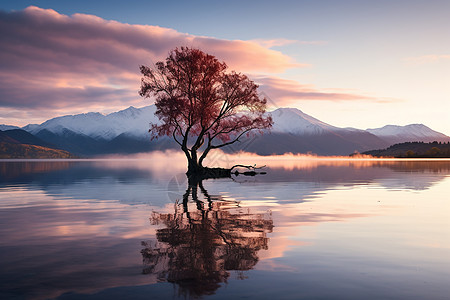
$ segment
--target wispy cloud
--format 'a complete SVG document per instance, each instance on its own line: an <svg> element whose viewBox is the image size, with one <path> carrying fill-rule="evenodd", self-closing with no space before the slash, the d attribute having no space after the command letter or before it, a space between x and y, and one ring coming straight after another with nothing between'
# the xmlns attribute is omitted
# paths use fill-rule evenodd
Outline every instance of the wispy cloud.
<svg viewBox="0 0 450 300"><path fill-rule="evenodd" d="M328 43L325 41L309 41L295 40L285 39L281 38L283 39L255 39L250 42L254 42L262 46L267 48L278 47L294 44L305 45L324 45Z"/></svg>
<svg viewBox="0 0 450 300"><path fill-rule="evenodd" d="M409 57L404 59L405 62L412 65L420 65L445 61L450 61L450 54L442 54L436 55L438 54L434 54L430 55L426 55L414 57Z"/></svg>
<svg viewBox="0 0 450 300"><path fill-rule="evenodd" d="M182 33L172 29L155 26L123 24L119 22L105 20L94 15L77 14L67 16L50 9L43 9L32 6L22 11L8 12L0 12L0 103L1 110L0 118L13 111L24 109L44 110L49 114L53 111L66 109L69 113L82 108L98 109L116 106L121 108L126 105L138 105L143 103L137 92L140 84L139 64L151 64L166 57L169 50L181 46L197 47L216 56L220 59L226 61L230 68L242 72L263 73L278 73L290 68L303 67L290 57L280 52L252 41L226 40Z"/></svg>
<svg viewBox="0 0 450 300"><path fill-rule="evenodd" d="M252 76L253 80L260 85L260 90L262 91L268 96L279 106L287 106L295 104L299 101L340 101L361 101L359 100L383 103L388 102L394 102L399 101L395 99L379 98L362 94L352 91L347 91L343 89L321 89L314 86L301 84L294 80L290 80L272 76L259 76Z"/></svg>

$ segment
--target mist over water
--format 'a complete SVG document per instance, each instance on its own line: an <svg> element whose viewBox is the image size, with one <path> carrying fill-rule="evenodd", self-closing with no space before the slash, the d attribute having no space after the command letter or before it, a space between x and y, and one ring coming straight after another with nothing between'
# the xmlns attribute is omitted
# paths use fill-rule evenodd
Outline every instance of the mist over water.
<svg viewBox="0 0 450 300"><path fill-rule="evenodd" d="M249 154L212 156L207 164L228 167L238 163L265 165L266 175L244 176L204 181L189 187L185 176L186 162L179 152L170 152L88 160L0 161L0 298L5 299L100 299L107 298L162 299L183 297L229 299L235 297L278 299L445 299L450 292L448 281L450 273L450 226L448 196L450 188L450 160L381 160L330 158L299 156L258 157Z"/></svg>

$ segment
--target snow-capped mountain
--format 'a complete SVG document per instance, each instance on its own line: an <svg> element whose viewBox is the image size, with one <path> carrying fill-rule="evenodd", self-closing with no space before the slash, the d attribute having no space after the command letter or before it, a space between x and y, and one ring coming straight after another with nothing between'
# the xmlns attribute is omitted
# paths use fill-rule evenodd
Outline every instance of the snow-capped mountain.
<svg viewBox="0 0 450 300"><path fill-rule="evenodd" d="M295 108L279 108L271 113L274 123L272 128L272 132L282 133L286 133L298 135L314 135L327 133L336 131L341 129L340 128L333 126L316 119L311 116L304 113L300 110Z"/></svg>
<svg viewBox="0 0 450 300"><path fill-rule="evenodd" d="M148 130L149 126L149 122L157 122L157 118L154 114L156 107L152 105L138 109L132 106L126 109L106 115L91 112L83 114L63 116L51 119L39 125L35 124L26 125L23 129L35 134L45 129L55 134L62 134L65 130L69 130L75 133L84 135L96 139L111 140L122 134L140 138L144 138L149 137Z"/></svg>
<svg viewBox="0 0 450 300"><path fill-rule="evenodd" d="M295 108L279 108L270 113L274 121L273 128L265 134L251 139L251 142L240 144L241 148L235 144L231 147L229 151L243 150L263 154L280 154L288 152L301 153L311 152L321 155L347 155L356 151L362 152L368 150L385 148L396 143L412 141L450 141L450 137L419 124L400 126L389 125L381 128L364 130L352 128L339 128L323 122ZM154 114L157 108L153 105L140 108L131 107L111 114L91 113L64 116L51 119L41 124L31 124L22 128L35 135L39 138L62 149L81 155L87 155L109 153L124 153L143 152L158 149L176 148L178 146L169 138L163 138L150 142L149 123L160 122ZM0 128L10 129L15 126L4 125Z"/></svg>
<svg viewBox="0 0 450 300"><path fill-rule="evenodd" d="M109 141L121 135L125 135L137 138L149 138L148 132L149 124L160 122L155 115L156 107L153 105L140 108L130 107L126 109L106 115L96 112L91 112L82 114L57 117L49 120L41 124L31 124L22 128L33 134L37 134L42 131L46 130L55 134L61 135L68 131L93 138ZM325 123L295 108L280 108L270 113L274 121L274 125L270 132L277 133L285 133L304 136L312 136L325 134L345 130Z"/></svg>
<svg viewBox="0 0 450 300"><path fill-rule="evenodd" d="M0 124L0 130L3 131L8 130L19 129L20 127L12 125L8 125Z"/></svg>
<svg viewBox="0 0 450 300"><path fill-rule="evenodd" d="M392 125L387 125L383 127L379 128L371 129L367 129L367 131L387 141L392 144L406 142L414 142L418 141L429 142L438 141L445 142L449 141L449 137L439 132L433 130L426 126L422 124L412 124L404 126Z"/></svg>

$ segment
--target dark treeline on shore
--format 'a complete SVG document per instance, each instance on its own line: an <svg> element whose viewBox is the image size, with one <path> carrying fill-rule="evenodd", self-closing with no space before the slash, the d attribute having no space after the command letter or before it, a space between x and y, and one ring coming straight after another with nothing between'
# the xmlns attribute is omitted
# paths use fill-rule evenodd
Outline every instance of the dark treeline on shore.
<svg viewBox="0 0 450 300"><path fill-rule="evenodd" d="M450 142L444 143L435 141L431 143L417 142L409 142L397 144L391 146L386 149L375 150L367 151L361 154L371 155L378 157L386 157L409 158L450 158Z"/></svg>

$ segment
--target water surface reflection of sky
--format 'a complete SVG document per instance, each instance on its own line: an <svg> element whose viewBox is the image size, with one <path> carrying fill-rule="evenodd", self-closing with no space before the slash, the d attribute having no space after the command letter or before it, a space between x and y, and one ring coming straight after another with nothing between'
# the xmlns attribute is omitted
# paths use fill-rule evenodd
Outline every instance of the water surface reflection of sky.
<svg viewBox="0 0 450 300"><path fill-rule="evenodd" d="M448 281L450 273L450 207L447 200L450 187L450 161L397 161L325 159L265 160L267 174L253 177L235 176L231 179L207 180L189 189L183 171L184 166L175 160L149 158L84 161L0 161L0 297L7 299L45 299L50 298L73 299L123 297L164 299L177 296L221 298L237 297L293 299L424 299L445 299L450 292Z"/></svg>

